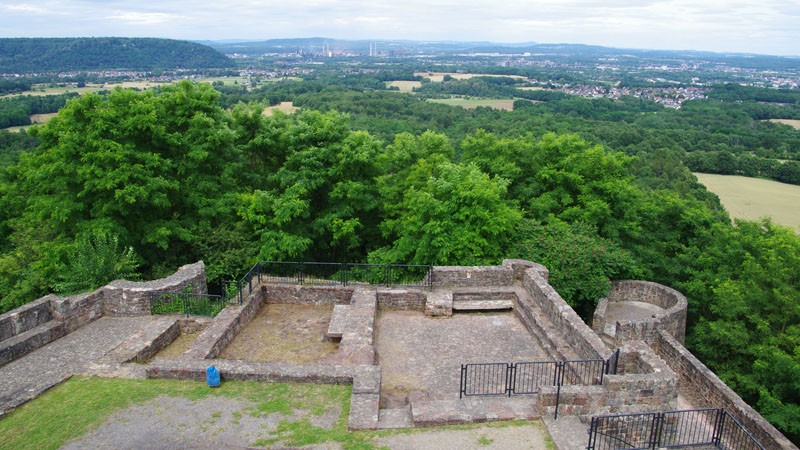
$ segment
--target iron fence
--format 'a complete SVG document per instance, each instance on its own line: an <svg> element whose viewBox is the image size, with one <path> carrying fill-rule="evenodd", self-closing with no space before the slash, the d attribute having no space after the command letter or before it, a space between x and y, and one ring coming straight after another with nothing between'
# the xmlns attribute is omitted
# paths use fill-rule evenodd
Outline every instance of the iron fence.
<svg viewBox="0 0 800 450"><path fill-rule="evenodd" d="M572 360L562 361L546 361L507 363L477 363L461 365L461 382L460 397L467 396L530 394L538 392L539 386L584 385L601 385L606 374L617 374L619 349L607 359Z"/></svg>
<svg viewBox="0 0 800 450"><path fill-rule="evenodd" d="M728 412L720 407L702 409L647 413L598 416L592 418L589 433L589 442L586 450L602 450L611 449L640 450L666 448L711 447L729 450L765 450L754 437Z"/></svg>
<svg viewBox="0 0 800 450"><path fill-rule="evenodd" d="M177 292L155 291L149 293L150 313L155 315L160 314L182 314L188 316L194 315L215 317L227 304L225 297L218 295L197 294L185 292Z"/></svg>
<svg viewBox="0 0 800 450"><path fill-rule="evenodd" d="M538 393L540 386L557 386L555 416L557 420L561 386L566 385L601 385L606 374L616 374L618 368L619 350L617 350L607 359L523 362L515 363L484 363L462 364L459 398L466 396L493 396Z"/></svg>

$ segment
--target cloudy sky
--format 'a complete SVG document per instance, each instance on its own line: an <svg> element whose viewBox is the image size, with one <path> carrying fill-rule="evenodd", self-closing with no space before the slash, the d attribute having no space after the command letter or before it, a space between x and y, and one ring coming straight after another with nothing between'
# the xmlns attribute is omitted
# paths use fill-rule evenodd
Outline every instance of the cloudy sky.
<svg viewBox="0 0 800 450"><path fill-rule="evenodd" d="M262 40L266 39L315 36L346 39L390 39L565 43L583 43L625 48L686 49L783 55L800 55L800 0L420 0L372 0L366 1L320 0L0 0L0 37L125 36L202 40L243 39Z"/></svg>

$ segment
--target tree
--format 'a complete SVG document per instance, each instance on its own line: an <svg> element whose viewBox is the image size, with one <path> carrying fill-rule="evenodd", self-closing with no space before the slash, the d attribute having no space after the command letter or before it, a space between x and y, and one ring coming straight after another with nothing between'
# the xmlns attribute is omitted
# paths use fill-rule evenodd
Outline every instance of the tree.
<svg viewBox="0 0 800 450"><path fill-rule="evenodd" d="M498 263L502 257L522 214L506 197L507 181L500 178L491 178L473 165L461 165L448 162L443 162L432 167L425 164L426 160L420 160L412 170L411 178L416 181L403 192L402 201L392 206L382 227L385 235L391 239L392 243L370 254L370 260L381 263L395 263L465 265ZM430 173L426 178L420 173Z"/></svg>

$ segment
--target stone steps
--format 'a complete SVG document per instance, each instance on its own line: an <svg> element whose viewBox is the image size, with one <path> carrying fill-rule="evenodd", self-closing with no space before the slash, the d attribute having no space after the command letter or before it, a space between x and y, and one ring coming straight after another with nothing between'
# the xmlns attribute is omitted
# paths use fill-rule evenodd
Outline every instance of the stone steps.
<svg viewBox="0 0 800 450"><path fill-rule="evenodd" d="M460 300L456 301L453 301L452 308L455 311L479 311L502 310L511 310L514 306L514 302L511 300Z"/></svg>
<svg viewBox="0 0 800 450"><path fill-rule="evenodd" d="M415 398L410 400L411 418L414 426L436 426L480 422L514 420L533 420L541 417L537 410L538 400L538 395L527 395L523 396L510 397L502 396L457 398L446 400L440 400Z"/></svg>
<svg viewBox="0 0 800 450"><path fill-rule="evenodd" d="M414 426L412 419L410 406L408 405L403 408L381 409L379 411L378 429L388 429L411 428Z"/></svg>

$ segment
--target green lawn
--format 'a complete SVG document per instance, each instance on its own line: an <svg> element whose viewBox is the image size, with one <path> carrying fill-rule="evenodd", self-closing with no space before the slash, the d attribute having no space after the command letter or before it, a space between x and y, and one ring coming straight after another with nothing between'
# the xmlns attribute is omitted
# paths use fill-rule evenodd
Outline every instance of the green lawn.
<svg viewBox="0 0 800 450"><path fill-rule="evenodd" d="M718 175L695 173L699 180L703 184L711 191L718 195L723 205L732 217L753 220L763 217L770 217L776 223L788 226L800 232L800 186L781 183L775 181L738 176Z"/></svg>
<svg viewBox="0 0 800 450"><path fill-rule="evenodd" d="M198 401L213 397L224 397L243 400L244 408L233 416L264 417L274 413L284 414L275 431L269 433L269 437L256 441L251 445L269 447L275 444L290 446L306 446L327 443L339 443L344 450L387 448L378 441L388 437L407 434L418 435L418 441L427 442L427 433L463 431L471 440L478 432L477 445L486 446L492 442L492 429L521 427L519 432L529 437L534 449L555 450L553 443L539 422L515 421L438 427L430 429L409 429L351 432L347 430L351 386L285 383L225 382L218 388L209 388L204 382L169 380L139 380L104 378L74 377L0 419L0 449L56 449L71 440L81 437L102 425L105 420L115 413L160 397L179 397ZM332 411L340 411L335 425L329 429L314 426L312 418Z"/></svg>

